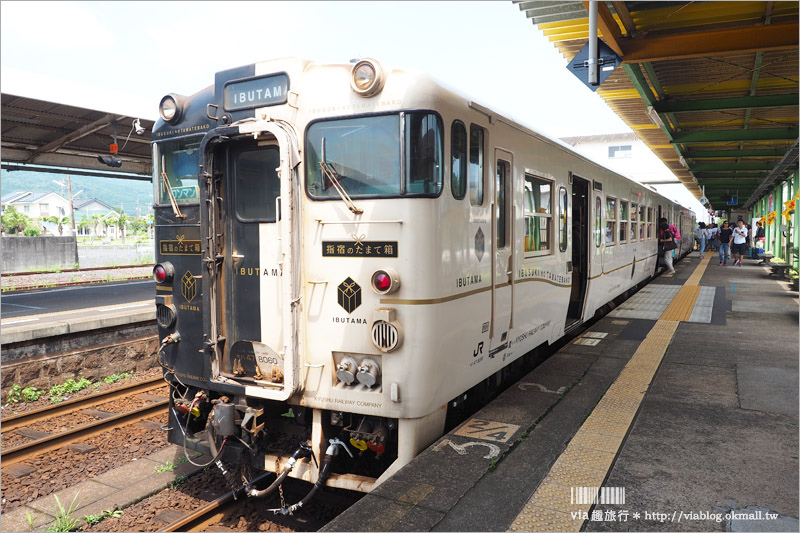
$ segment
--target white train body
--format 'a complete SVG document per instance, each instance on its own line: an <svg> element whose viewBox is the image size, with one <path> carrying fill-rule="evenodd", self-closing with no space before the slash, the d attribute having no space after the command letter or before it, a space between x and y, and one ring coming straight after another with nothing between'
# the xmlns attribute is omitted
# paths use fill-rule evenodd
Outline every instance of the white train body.
<svg viewBox="0 0 800 533"><path fill-rule="evenodd" d="M320 65L296 58L253 64L248 72L219 73L215 89L176 102L188 119L188 108L200 106L207 117L193 124L158 122L155 133L155 179L163 240L172 242L178 223L196 228L202 252L175 267L173 287L190 271L204 300L192 312L191 300L172 291L177 320L162 329L162 338L177 330L183 341L166 348L166 362L189 389L241 399L240 404L282 403L311 412L311 444L319 453L336 430L358 441L356 427L335 424L346 414L353 420L386 421L395 457L384 479L443 433L447 404L535 348L552 343L614 299L656 273L658 217L663 216L685 233L677 253L689 251L694 220L690 211L547 138L437 85L424 75L402 70L383 71L372 61L377 78L374 95L360 96L352 86L354 64ZM200 145L220 164L216 186L201 174L194 193L189 179L174 187L177 207L190 213L181 220L167 197L161 158L178 138L197 143L221 127L218 139ZM280 173L264 216L280 212L279 221L254 222L241 214L259 210L247 196L260 194L245 166L279 158ZM374 483L344 473L335 484L367 491ZM390 278L392 287L382 294L372 287L375 272ZM230 107L251 103L251 107L234 111L225 125L226 99ZM167 248L159 250L158 262L179 260ZM313 482L317 470L310 465L297 475ZM189 348L187 336L198 336L202 314L204 336ZM335 172L333 180L326 178L319 161ZM483 176L474 173L477 159L483 159ZM274 459L267 453L263 469L274 468ZM258 150L273 150L273 155L259 160ZM482 183L483 202L477 202L477 183ZM257 325L245 326L248 317L257 316ZM397 146L388 143L396 126ZM192 204L199 214L192 220Z"/></svg>

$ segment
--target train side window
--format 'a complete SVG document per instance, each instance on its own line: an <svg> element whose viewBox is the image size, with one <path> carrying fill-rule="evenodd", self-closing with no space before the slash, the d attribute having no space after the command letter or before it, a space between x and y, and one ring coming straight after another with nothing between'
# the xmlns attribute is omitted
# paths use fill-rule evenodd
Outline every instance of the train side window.
<svg viewBox="0 0 800 533"><path fill-rule="evenodd" d="M567 223L568 217L569 197L566 188L562 187L559 190L559 250L562 252L566 252L568 245L568 228Z"/></svg>
<svg viewBox="0 0 800 533"><path fill-rule="evenodd" d="M652 239L653 237L653 209L652 207L647 209L647 237L648 239Z"/></svg>
<svg viewBox="0 0 800 533"><path fill-rule="evenodd" d="M440 118L434 113L408 113L406 117L407 153L407 194L439 194L442 185L443 171L443 133Z"/></svg>
<svg viewBox="0 0 800 533"><path fill-rule="evenodd" d="M454 121L451 130L451 191L455 199L460 200L465 197L467 185L467 137L466 128L463 122L459 121Z"/></svg>
<svg viewBox="0 0 800 533"><path fill-rule="evenodd" d="M619 242L622 243L627 242L627 231L628 209L628 202L624 201L620 201L619 206Z"/></svg>
<svg viewBox="0 0 800 533"><path fill-rule="evenodd" d="M606 246L613 246L616 241L616 236L617 202L616 198L610 197L606 197Z"/></svg>
<svg viewBox="0 0 800 533"><path fill-rule="evenodd" d="M280 165L280 154L277 146L268 146L259 149L242 151L235 155L235 197L236 215L242 222L274 222L276 218L276 199L280 194L280 180L276 170Z"/></svg>
<svg viewBox="0 0 800 533"><path fill-rule="evenodd" d="M524 249L527 255L546 255L551 249L551 227L552 211L551 204L552 182L534 176L526 175L524 185L524 222L525 226Z"/></svg>
<svg viewBox="0 0 800 533"><path fill-rule="evenodd" d="M639 240L645 240L645 230L646 220L645 215L646 210L645 206L641 205L639 207Z"/></svg>
<svg viewBox="0 0 800 533"><path fill-rule="evenodd" d="M634 203L630 203L630 235L629 240L632 242L636 240L636 236L638 227L637 221L638 205Z"/></svg>
<svg viewBox="0 0 800 533"><path fill-rule="evenodd" d="M478 206L483 205L484 195L484 138L485 136L483 128L472 124L470 127L470 146L469 175L470 199L471 205Z"/></svg>
<svg viewBox="0 0 800 533"><path fill-rule="evenodd" d="M602 241L602 203L601 196L598 194L595 201L595 223L596 245L597 248L600 248Z"/></svg>
<svg viewBox="0 0 800 533"><path fill-rule="evenodd" d="M507 227L506 223L507 209L507 199L506 188L509 181L509 174L510 164L502 160L497 160L496 191L496 230L497 248L505 248L507 244Z"/></svg>

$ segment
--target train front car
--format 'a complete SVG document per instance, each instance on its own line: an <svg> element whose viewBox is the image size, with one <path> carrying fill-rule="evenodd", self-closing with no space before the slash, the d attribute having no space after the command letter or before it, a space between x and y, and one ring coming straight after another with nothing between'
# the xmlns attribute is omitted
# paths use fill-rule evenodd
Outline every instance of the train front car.
<svg viewBox="0 0 800 533"><path fill-rule="evenodd" d="M389 80L378 63L367 59L354 65L315 65L299 58L266 62L218 73L214 85L190 97L171 94L162 99L153 145L157 254L157 312L161 345L158 356L171 387L169 440L190 450L204 451L225 461L229 479L239 479L233 469L271 471L321 484L366 492L416 455L443 431L446 402L460 386L453 383L436 393L418 394L429 383L413 378L421 372L446 383L432 359L416 362L403 356L438 334L430 316L412 318L385 302L403 295L400 283L417 286L410 294L436 293L437 277L416 272L441 263L441 254L432 254L437 199L443 187L444 132L441 116L427 109L402 110L411 82L401 73ZM250 485L242 487L255 497L266 493Z"/></svg>

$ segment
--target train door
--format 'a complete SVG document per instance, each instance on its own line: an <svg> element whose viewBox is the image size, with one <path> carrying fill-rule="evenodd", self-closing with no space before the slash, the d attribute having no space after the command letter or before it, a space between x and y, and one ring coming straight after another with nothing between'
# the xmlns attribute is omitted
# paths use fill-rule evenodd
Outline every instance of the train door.
<svg viewBox="0 0 800 533"><path fill-rule="evenodd" d="M513 292L514 260L512 203L513 159L512 154L497 148L495 154L496 170L494 184L493 221L492 219L493 232L492 245L493 249L492 310L492 322L490 332L490 357L508 347L508 334L513 324Z"/></svg>
<svg viewBox="0 0 800 533"><path fill-rule="evenodd" d="M271 140L230 143L224 149L224 165L221 203L225 215L221 221L224 241L219 305L221 313L220 322L225 343L219 370L222 375L264 393L256 394L275 399L286 399L294 390L296 375L296 322L292 304L298 283L294 278L298 270L295 241L298 228L290 202L296 201L296 192L289 190L296 186L296 177L287 163L291 158L286 156L286 147L280 144L275 137L263 136Z"/></svg>
<svg viewBox="0 0 800 533"><path fill-rule="evenodd" d="M577 324L582 320L588 281L589 269L588 254L590 242L590 215L589 211L590 193L589 181L572 174L572 239L567 248L567 256L571 262L568 266L572 273L572 283L565 329Z"/></svg>

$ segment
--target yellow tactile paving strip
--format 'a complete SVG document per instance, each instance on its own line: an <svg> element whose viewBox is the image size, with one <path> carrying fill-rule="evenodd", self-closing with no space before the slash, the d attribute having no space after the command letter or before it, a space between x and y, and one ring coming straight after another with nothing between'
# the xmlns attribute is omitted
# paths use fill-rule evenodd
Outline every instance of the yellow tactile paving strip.
<svg viewBox="0 0 800 533"><path fill-rule="evenodd" d="M617 378L575 435L523 509L511 524L509 531L580 531L584 523L582 515L591 509L591 504L572 504L571 489L575 487L601 487L621 446L633 420L680 322L689 319L700 291L699 282L710 260L710 255L704 258L661 316Z"/></svg>

